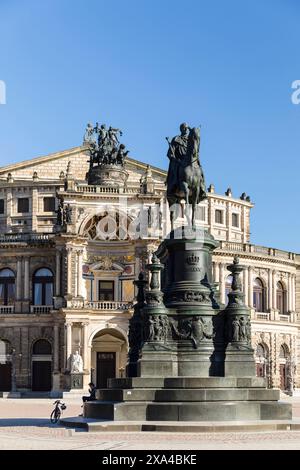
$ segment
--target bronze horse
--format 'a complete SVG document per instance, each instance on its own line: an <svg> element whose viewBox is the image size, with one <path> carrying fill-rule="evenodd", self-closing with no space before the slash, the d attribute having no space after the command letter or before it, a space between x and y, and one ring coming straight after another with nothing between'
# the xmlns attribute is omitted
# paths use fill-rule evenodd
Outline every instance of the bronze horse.
<svg viewBox="0 0 300 470"><path fill-rule="evenodd" d="M187 148L186 153L180 162L178 159L178 187L171 194L167 194L167 198L170 210L171 231L174 229L174 211L170 208L175 204L180 204L183 217L184 212L187 219L188 225L195 229L195 215L196 207L200 202L206 198L206 191L204 175L199 160L200 132L199 128L195 127L190 130L187 143ZM190 204L192 209L192 219L190 219ZM185 203L185 210L183 213L183 200Z"/></svg>

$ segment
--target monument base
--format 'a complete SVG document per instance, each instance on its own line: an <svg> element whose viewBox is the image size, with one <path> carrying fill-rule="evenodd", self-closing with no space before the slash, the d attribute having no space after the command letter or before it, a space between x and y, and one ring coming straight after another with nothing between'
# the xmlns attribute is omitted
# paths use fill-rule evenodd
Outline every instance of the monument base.
<svg viewBox="0 0 300 470"><path fill-rule="evenodd" d="M253 350L238 350L233 347L228 347L225 354L224 367L224 374L226 377L229 376L240 377L255 376L256 372L255 368L255 364L253 360Z"/></svg>
<svg viewBox="0 0 300 470"><path fill-rule="evenodd" d="M212 350L195 352L191 350L177 352L171 351L158 351L160 352L146 351L144 348L142 357L138 360L137 367L137 372L130 376L145 377L190 377L204 377L215 376L220 377L224 375L224 353L216 354ZM230 375L238 375L236 374L227 374ZM249 371L249 375L253 375Z"/></svg>
<svg viewBox="0 0 300 470"><path fill-rule="evenodd" d="M118 188L119 187L124 187L128 177L128 172L120 165L116 165L103 164L91 168L87 174L88 184L91 185L96 185L114 187Z"/></svg>
<svg viewBox="0 0 300 470"><path fill-rule="evenodd" d="M292 420L292 404L279 402L280 390L266 388L266 379L255 377L255 363L251 340L250 310L245 306L241 286L240 275L244 268L236 257L227 268L232 274L232 287L228 297L228 304L225 309L218 304L214 296L211 255L218 242L203 229L191 240L177 237L178 233L171 232L170 237L163 241L147 268L150 272L149 289L143 292L145 282L142 277L135 281L138 291L133 317L130 321L129 340L130 349L129 354L130 369L135 370L136 376L119 379L108 379L108 388L96 391L96 401L84 403L84 418L120 423L144 422L148 423L169 422L170 427L180 422L195 422L199 423L251 421L255 422ZM160 272L165 271L163 291L160 290Z"/></svg>
<svg viewBox="0 0 300 470"><path fill-rule="evenodd" d="M70 386L71 390L82 390L84 387L84 373L79 373L79 372L77 373L71 373L70 376Z"/></svg>
<svg viewBox="0 0 300 470"><path fill-rule="evenodd" d="M281 420L290 420L292 416L292 404L279 402L280 391L276 389L266 389L266 383L265 378L252 377L151 377L142 377L118 379L109 379L108 384L108 389L97 390L96 395L97 401L87 402L84 407L84 417L102 420L127 421L188 421L207 422L212 421Z"/></svg>

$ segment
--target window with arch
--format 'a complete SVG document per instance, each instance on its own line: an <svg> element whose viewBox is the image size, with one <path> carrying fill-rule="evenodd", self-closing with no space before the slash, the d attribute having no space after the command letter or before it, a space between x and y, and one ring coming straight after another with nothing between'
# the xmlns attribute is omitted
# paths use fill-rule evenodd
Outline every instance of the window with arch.
<svg viewBox="0 0 300 470"><path fill-rule="evenodd" d="M256 351L256 356L257 358L266 359L268 358L268 351L265 345L261 343L260 342L257 346Z"/></svg>
<svg viewBox="0 0 300 470"><path fill-rule="evenodd" d="M279 355L280 359L288 359L289 357L289 349L287 345L286 344L282 344L280 347L280 350Z"/></svg>
<svg viewBox="0 0 300 470"><path fill-rule="evenodd" d="M40 339L34 342L32 353L34 355L51 355L52 351L51 345L49 341L45 339Z"/></svg>
<svg viewBox="0 0 300 470"><path fill-rule="evenodd" d="M116 211L112 208L110 212L104 211L103 213L93 217L88 221L85 227L84 232L84 236L86 236L92 240L124 240L128 239L129 234L129 230L130 220L126 214L120 213Z"/></svg>
<svg viewBox="0 0 300 470"><path fill-rule="evenodd" d="M53 303L53 274L51 270L47 268L40 268L34 273L33 280L33 305L40 305L51 306Z"/></svg>
<svg viewBox="0 0 300 470"><path fill-rule="evenodd" d="M11 269L5 268L0 271L0 305L10 305L14 303L15 299L15 275L13 271Z"/></svg>
<svg viewBox="0 0 300 470"><path fill-rule="evenodd" d="M2 361L6 361L7 360L7 356L10 356L12 353L12 349L13 349L10 342L8 340L4 340L0 339L0 356L2 357Z"/></svg>
<svg viewBox="0 0 300 470"><path fill-rule="evenodd" d="M228 275L230 276L227 276L225 284L225 299L226 303L228 299L228 294L230 293L232 284L232 279L233 279L232 275Z"/></svg>
<svg viewBox="0 0 300 470"><path fill-rule="evenodd" d="M260 342L257 346L256 351L256 375L259 377L266 377L269 373L269 368L268 357L269 355L267 346L261 343Z"/></svg>
<svg viewBox="0 0 300 470"><path fill-rule="evenodd" d="M255 278L253 284L253 306L256 312L264 312L266 311L265 306L265 290L264 285L260 278Z"/></svg>
<svg viewBox="0 0 300 470"><path fill-rule="evenodd" d="M277 284L276 298L277 308L280 314L286 314L287 312L287 304L286 299L287 297L285 288L282 282L279 281Z"/></svg>

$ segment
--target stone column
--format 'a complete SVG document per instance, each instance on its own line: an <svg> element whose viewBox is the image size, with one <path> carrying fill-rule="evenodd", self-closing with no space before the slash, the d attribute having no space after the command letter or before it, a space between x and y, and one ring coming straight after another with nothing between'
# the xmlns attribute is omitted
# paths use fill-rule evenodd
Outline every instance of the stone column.
<svg viewBox="0 0 300 470"><path fill-rule="evenodd" d="M54 345L53 364L53 368L54 372L57 372L59 369L59 325L55 324L54 327Z"/></svg>
<svg viewBox="0 0 300 470"><path fill-rule="evenodd" d="M274 269L272 272L272 282L273 298L273 308L276 309L277 309L276 296L276 290L277 292L276 283L276 279L275 277L276 273Z"/></svg>
<svg viewBox="0 0 300 470"><path fill-rule="evenodd" d="M273 288L272 275L272 271L270 268L268 271L268 309L270 310L274 308L273 303Z"/></svg>
<svg viewBox="0 0 300 470"><path fill-rule="evenodd" d="M72 249L71 247L67 247L67 293L68 295L72 295Z"/></svg>
<svg viewBox="0 0 300 470"><path fill-rule="evenodd" d="M213 214L214 209L214 204L212 198L209 197L208 200L208 229L209 233L213 233L214 217L213 219L214 213Z"/></svg>
<svg viewBox="0 0 300 470"><path fill-rule="evenodd" d="M56 296L60 296L61 294L61 253L58 249L56 252L56 293L55 291Z"/></svg>
<svg viewBox="0 0 300 470"><path fill-rule="evenodd" d="M37 222L38 204L38 191L35 187L32 191L32 199L31 203L32 207L31 206L32 225L32 230L35 231L37 230Z"/></svg>
<svg viewBox="0 0 300 470"><path fill-rule="evenodd" d="M17 266L16 285L16 300L19 301L21 300L22 296L22 259L21 257L17 257Z"/></svg>
<svg viewBox="0 0 300 470"><path fill-rule="evenodd" d="M293 273L292 276L292 309L294 313L296 309L296 296L295 287L296 277Z"/></svg>
<svg viewBox="0 0 300 470"><path fill-rule="evenodd" d="M242 235L242 239L243 243L247 243L247 208L244 206L242 210L242 219L241 223Z"/></svg>
<svg viewBox="0 0 300 470"><path fill-rule="evenodd" d="M72 353L72 325L71 323L67 323L66 326L67 331L66 346L67 344L66 353L66 366L68 369L69 364L68 363L70 357Z"/></svg>
<svg viewBox="0 0 300 470"><path fill-rule="evenodd" d="M88 323L83 323L83 360L84 368L85 370L89 370L89 355L88 336Z"/></svg>
<svg viewBox="0 0 300 470"><path fill-rule="evenodd" d="M6 229L8 232L8 227L11 227L11 217L13 213L13 200L11 188L9 188L7 189L6 198Z"/></svg>
<svg viewBox="0 0 300 470"><path fill-rule="evenodd" d="M249 282L248 269L247 267L244 271L244 293L245 305L249 306Z"/></svg>
<svg viewBox="0 0 300 470"><path fill-rule="evenodd" d="M287 310L288 312L292 311L292 305L291 292L291 274L289 273L287 273L287 306Z"/></svg>
<svg viewBox="0 0 300 470"><path fill-rule="evenodd" d="M227 240L230 241L231 239L231 206L230 202L227 202L226 205L226 220L227 236Z"/></svg>
<svg viewBox="0 0 300 470"><path fill-rule="evenodd" d="M213 265L213 278L214 282L219 283L219 275L220 277L219 270L219 264L218 262L214 262Z"/></svg>
<svg viewBox="0 0 300 470"><path fill-rule="evenodd" d="M29 257L25 257L27 258L24 258L24 298L25 300L29 300L30 298L30 291L29 266L30 261Z"/></svg>
<svg viewBox="0 0 300 470"><path fill-rule="evenodd" d="M220 299L222 303L226 303L225 294L225 285L224 272L224 268L225 268L223 263L219 263L219 275L220 295Z"/></svg>
<svg viewBox="0 0 300 470"><path fill-rule="evenodd" d="M250 308L253 308L253 271L252 267L248 267L248 304Z"/></svg>
<svg viewBox="0 0 300 470"><path fill-rule="evenodd" d="M76 295L79 297L83 296L82 281L83 283L82 276L82 260L83 252L82 250L78 250L77 253L77 290Z"/></svg>

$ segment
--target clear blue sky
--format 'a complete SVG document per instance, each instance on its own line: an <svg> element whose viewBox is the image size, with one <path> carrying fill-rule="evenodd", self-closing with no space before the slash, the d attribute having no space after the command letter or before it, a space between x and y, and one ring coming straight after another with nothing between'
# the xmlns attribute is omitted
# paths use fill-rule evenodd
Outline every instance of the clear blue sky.
<svg viewBox="0 0 300 470"><path fill-rule="evenodd" d="M201 159L208 183L214 182L217 192L224 192L229 185L237 198L244 190L256 204L252 212L252 242L300 252L299 180L300 172L300 107L291 103L291 83L300 78L299 48L300 44L300 2L296 0L113 0L0 0L0 79L5 81L7 88L7 105L0 105L0 164L19 161L80 145L87 120L105 122L124 129L123 140L131 151L131 157L165 168L167 164L165 136L174 136L180 122L187 121L191 126L202 124Z"/></svg>

